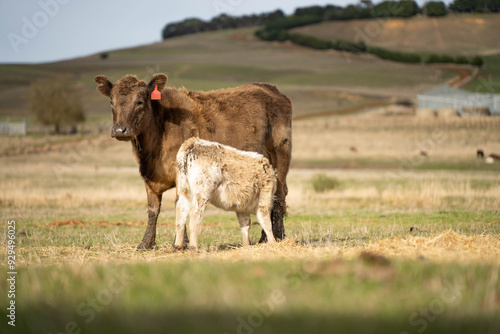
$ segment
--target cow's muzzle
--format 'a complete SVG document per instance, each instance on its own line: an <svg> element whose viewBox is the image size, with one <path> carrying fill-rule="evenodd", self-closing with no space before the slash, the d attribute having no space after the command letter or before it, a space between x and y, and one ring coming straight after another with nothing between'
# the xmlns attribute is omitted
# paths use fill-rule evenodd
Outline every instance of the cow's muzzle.
<svg viewBox="0 0 500 334"><path fill-rule="evenodd" d="M134 137L133 131L131 127L127 125L114 125L112 128L111 133L111 137L115 138L118 140L125 141L129 141L133 139Z"/></svg>

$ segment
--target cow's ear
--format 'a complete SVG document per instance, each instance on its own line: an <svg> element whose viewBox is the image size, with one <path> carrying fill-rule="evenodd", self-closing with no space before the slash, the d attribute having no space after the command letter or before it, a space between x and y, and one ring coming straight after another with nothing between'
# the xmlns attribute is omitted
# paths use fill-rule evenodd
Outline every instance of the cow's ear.
<svg viewBox="0 0 500 334"><path fill-rule="evenodd" d="M154 74L148 85L148 91L152 92L154 89L156 85L157 87L157 89L161 92L165 86L165 85L167 81L168 80L166 75L162 73L158 73L160 74Z"/></svg>
<svg viewBox="0 0 500 334"><path fill-rule="evenodd" d="M98 85L97 90L103 95L107 97L111 96L111 90L113 87L113 85L108 79L105 75L99 75L94 78L94 80Z"/></svg>

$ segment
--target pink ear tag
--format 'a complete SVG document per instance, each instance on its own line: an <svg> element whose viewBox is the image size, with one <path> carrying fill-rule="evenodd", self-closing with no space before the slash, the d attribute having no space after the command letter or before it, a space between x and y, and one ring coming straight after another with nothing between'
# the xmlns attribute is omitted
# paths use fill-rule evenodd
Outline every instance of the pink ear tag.
<svg viewBox="0 0 500 334"><path fill-rule="evenodd" d="M157 86L156 84L155 87L151 94L151 100L161 100L161 94L159 90L158 92Z"/></svg>

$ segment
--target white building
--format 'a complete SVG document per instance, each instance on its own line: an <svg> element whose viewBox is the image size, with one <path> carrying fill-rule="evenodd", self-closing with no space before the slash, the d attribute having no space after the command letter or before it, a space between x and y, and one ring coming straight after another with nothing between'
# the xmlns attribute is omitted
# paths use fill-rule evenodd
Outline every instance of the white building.
<svg viewBox="0 0 500 334"><path fill-rule="evenodd" d="M454 88L447 86L442 86L425 92L418 95L418 108L428 108L436 110L443 108L452 108L457 109L458 113L462 116L462 107L479 107L488 108L491 115L495 115L500 116L500 94L476 93L470 92L463 90Z"/></svg>

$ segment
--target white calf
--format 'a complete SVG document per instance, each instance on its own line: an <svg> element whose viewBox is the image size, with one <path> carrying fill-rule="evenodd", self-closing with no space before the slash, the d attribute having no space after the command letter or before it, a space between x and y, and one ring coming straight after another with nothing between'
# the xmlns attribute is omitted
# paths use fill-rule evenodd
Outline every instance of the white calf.
<svg viewBox="0 0 500 334"><path fill-rule="evenodd" d="M241 151L231 147L197 138L190 138L181 145L177 155L178 178L177 183L176 224L175 248L185 248L184 236L188 214L190 219L190 240L192 248L198 249L198 233L206 206L210 203L219 208L229 211L235 211L240 225L243 237L243 245L247 247L250 243L248 232L251 224L250 214L256 214L259 222L266 234L269 243L274 243L275 239L272 232L271 213L273 198L276 186L276 174L268 159L258 153Z"/></svg>

